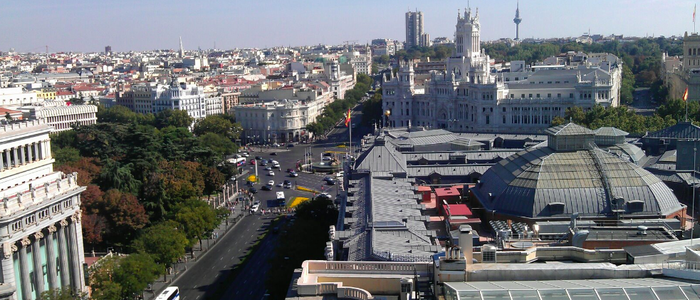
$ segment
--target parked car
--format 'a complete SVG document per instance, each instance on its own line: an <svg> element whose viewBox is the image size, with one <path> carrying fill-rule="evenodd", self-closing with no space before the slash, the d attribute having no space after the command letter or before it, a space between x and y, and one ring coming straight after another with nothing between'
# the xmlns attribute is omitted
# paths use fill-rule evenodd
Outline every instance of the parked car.
<svg viewBox="0 0 700 300"><path fill-rule="evenodd" d="M290 177L298 177L299 175L299 174L293 171L289 173Z"/></svg>
<svg viewBox="0 0 700 300"><path fill-rule="evenodd" d="M274 183L275 185L274 180L269 180L268 183L268 185L274 185Z"/></svg>
<svg viewBox="0 0 700 300"><path fill-rule="evenodd" d="M275 152L271 152L270 154L271 156L275 156L278 154Z"/></svg>
<svg viewBox="0 0 700 300"><path fill-rule="evenodd" d="M257 193L257 189L256 189L253 187L252 187L248 189L249 192L253 194L256 194Z"/></svg>
<svg viewBox="0 0 700 300"><path fill-rule="evenodd" d="M269 171L268 174L268 176L273 176L276 174L272 171Z"/></svg>
<svg viewBox="0 0 700 300"><path fill-rule="evenodd" d="M269 171L273 169L272 168L271 166L268 166L264 168L265 171Z"/></svg>
<svg viewBox="0 0 700 300"><path fill-rule="evenodd" d="M262 157L258 156L256 156L255 159L258 160L262 160Z"/></svg>
<svg viewBox="0 0 700 300"><path fill-rule="evenodd" d="M291 186L291 181L289 180L284 180L283 185L284 188L291 188L292 184Z"/></svg>
<svg viewBox="0 0 700 300"><path fill-rule="evenodd" d="M246 157L246 158L250 156L247 152L243 152L241 155L241 156Z"/></svg>
<svg viewBox="0 0 700 300"><path fill-rule="evenodd" d="M273 186L268 184L268 185L263 186L262 185L261 190L270 191L271 191Z"/></svg>
<svg viewBox="0 0 700 300"><path fill-rule="evenodd" d="M276 185L278 187L283 187L283 183L281 182Z"/></svg>

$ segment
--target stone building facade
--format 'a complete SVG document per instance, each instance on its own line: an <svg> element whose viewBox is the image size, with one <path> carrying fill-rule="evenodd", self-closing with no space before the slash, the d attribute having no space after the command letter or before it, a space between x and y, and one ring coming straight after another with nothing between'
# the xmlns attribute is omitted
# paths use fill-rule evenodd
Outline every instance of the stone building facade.
<svg viewBox="0 0 700 300"><path fill-rule="evenodd" d="M42 292L50 289L69 287L76 290L83 291L86 285L83 267L85 262L82 238L80 201L80 193L86 189L77 184L77 173L66 174L52 170L54 161L51 155L49 134L53 129L42 120L24 122L4 125L0 129L0 194L2 201L0 208L0 246L2 250L0 261L1 286L6 285L16 289L9 299L37 300Z"/></svg>
<svg viewBox="0 0 700 300"><path fill-rule="evenodd" d="M388 78L383 78L383 111L389 111L388 127L405 127L411 125L445 129L456 132L540 132L548 127L554 117L563 117L566 109L575 106L589 109L596 105L609 106L619 106L622 62L615 56L608 54L582 54L552 58L538 65L528 66L521 62L512 62L509 69L498 70L492 67L495 62L480 48L480 25L478 11L473 16L470 9L458 16L455 34L455 45L452 56L446 59L444 72L433 71L423 86L416 85L416 78L412 63L401 64L395 77L391 72Z"/></svg>

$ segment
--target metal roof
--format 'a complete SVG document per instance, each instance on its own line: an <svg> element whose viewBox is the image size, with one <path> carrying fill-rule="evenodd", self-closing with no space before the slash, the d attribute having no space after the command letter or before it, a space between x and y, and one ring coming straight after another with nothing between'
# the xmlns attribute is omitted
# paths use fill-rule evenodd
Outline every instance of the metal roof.
<svg viewBox="0 0 700 300"><path fill-rule="evenodd" d="M567 136L576 135L594 135L595 133L589 129L571 122L570 123L564 124L546 129L545 131L548 135L552 135L556 136L563 135Z"/></svg>
<svg viewBox="0 0 700 300"><path fill-rule="evenodd" d="M594 131L595 135L598 136L625 136L629 135L629 133L614 127L602 127L595 130Z"/></svg>
<svg viewBox="0 0 700 300"><path fill-rule="evenodd" d="M667 278L621 278L619 279L593 279L559 280L519 281L493 281L445 282L446 289L445 294L450 296L454 295L453 299L535 299L539 300L560 299L655 299L700 299L700 285L693 282Z"/></svg>
<svg viewBox="0 0 700 300"><path fill-rule="evenodd" d="M627 211L626 215L667 215L680 210L682 206L673 193L660 179L638 166L600 149L565 152L556 152L550 148L531 148L509 157L492 166L482 177L480 183L472 190L485 208L502 213L531 218L566 217L576 212L584 216L603 216L611 214L610 201L613 197L623 197L626 201L639 200L644 203L643 210L637 212ZM563 212L557 212L548 205L553 202L565 203Z"/></svg>

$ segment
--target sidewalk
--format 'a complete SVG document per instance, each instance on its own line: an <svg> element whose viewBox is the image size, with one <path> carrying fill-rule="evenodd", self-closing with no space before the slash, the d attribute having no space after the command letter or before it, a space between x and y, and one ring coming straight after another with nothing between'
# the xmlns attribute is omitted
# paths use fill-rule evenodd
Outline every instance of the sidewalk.
<svg viewBox="0 0 700 300"><path fill-rule="evenodd" d="M160 276L143 293L145 299L155 299L158 294L172 283L178 276L197 263L198 259L217 243L219 237L221 237L225 234L242 219L246 215L243 211L245 203L239 203L234 208L234 210L225 221L222 222L209 239L202 240L201 249L198 243L194 245L194 255L195 259L191 259L189 251L185 256L181 262L175 263L169 271L165 281L163 281L163 275Z"/></svg>

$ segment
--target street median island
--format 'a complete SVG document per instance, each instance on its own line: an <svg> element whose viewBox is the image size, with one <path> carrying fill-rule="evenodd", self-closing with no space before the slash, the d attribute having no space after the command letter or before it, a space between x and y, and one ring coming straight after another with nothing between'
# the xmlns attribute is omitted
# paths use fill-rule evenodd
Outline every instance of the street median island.
<svg viewBox="0 0 700 300"><path fill-rule="evenodd" d="M288 205L289 208L294 208L302 203L307 201L311 199L307 197L295 197L293 198L292 198Z"/></svg>
<svg viewBox="0 0 700 300"><path fill-rule="evenodd" d="M298 190L312 193L317 194L321 194L321 192L312 189L297 185L296 188Z"/></svg>

